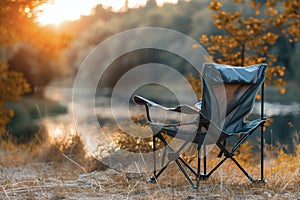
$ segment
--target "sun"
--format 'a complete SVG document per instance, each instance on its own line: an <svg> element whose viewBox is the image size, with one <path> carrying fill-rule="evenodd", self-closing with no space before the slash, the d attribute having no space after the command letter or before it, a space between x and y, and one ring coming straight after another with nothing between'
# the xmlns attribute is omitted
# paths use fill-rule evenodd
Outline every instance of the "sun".
<svg viewBox="0 0 300 200"><path fill-rule="evenodd" d="M37 8L37 22L42 25L52 24L54 25L58 25L64 22L69 21L74 21L78 19L82 16L91 14L92 10L97 4L101 4L105 7L111 7L115 11L119 10L125 6L125 1L121 0L107 1L109 0L54 0L50 0L49 2L42 5Z"/></svg>
<svg viewBox="0 0 300 200"><path fill-rule="evenodd" d="M78 19L84 15L90 15L93 9L96 5L101 4L105 7L111 7L112 10L116 12L120 11L126 5L126 0L49 0L48 2L37 7L37 18L36 20L39 24L44 25L52 24L53 25L59 25L64 22L69 21L74 21ZM148 0L128 0L128 8L135 8L146 5ZM156 0L157 4L160 6L167 2L170 3L177 3L178 0Z"/></svg>
<svg viewBox="0 0 300 200"><path fill-rule="evenodd" d="M125 6L126 0L49 0L48 2L42 5L37 8L37 22L42 25L52 24L54 25L58 25L64 22L69 21L74 21L78 19L82 16L91 14L92 10L96 5L101 4L105 7L110 7L114 11L119 11ZM147 0L128 0L128 7L136 7L146 4Z"/></svg>

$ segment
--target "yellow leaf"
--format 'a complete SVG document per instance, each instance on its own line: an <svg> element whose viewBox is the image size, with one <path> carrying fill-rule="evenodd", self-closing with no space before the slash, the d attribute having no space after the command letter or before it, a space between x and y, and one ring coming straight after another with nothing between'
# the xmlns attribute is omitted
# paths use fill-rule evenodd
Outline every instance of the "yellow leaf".
<svg viewBox="0 0 300 200"><path fill-rule="evenodd" d="M258 15L260 14L260 10L259 9L255 9L255 14Z"/></svg>

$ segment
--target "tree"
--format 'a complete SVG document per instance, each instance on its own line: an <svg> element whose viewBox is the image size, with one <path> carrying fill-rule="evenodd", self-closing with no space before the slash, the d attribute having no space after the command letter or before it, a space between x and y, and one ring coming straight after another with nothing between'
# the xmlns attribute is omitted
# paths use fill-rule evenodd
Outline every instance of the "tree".
<svg viewBox="0 0 300 200"><path fill-rule="evenodd" d="M64 48L68 42L68 38L63 34L58 33L49 27L40 27L35 23L36 13L33 9L42 4L45 0L1 0L0 3L0 74L0 135L6 133L5 126L14 115L13 110L7 109L6 102L19 100L24 94L30 92L30 87L23 74L17 71L11 70L7 63L9 57L9 53L12 46L17 43L27 43L39 49L50 56L55 56L55 53Z"/></svg>
<svg viewBox="0 0 300 200"><path fill-rule="evenodd" d="M6 48L16 43L24 42L29 44L43 51L47 54L56 53L60 50L65 48L68 44L70 38L65 34L59 33L59 31L50 26L42 27L37 24L35 20L38 14L35 8L42 4L46 2L46 0L0 0L0 18L1 16L0 25L0 46Z"/></svg>
<svg viewBox="0 0 300 200"><path fill-rule="evenodd" d="M294 42L298 40L299 36L300 0L292 1L286 0L282 1L276 0L270 0L262 1L252 0L248 1L242 0L233 0L230 10L234 10L233 12L227 11L222 5L221 1L215 0L210 3L209 9L215 13L212 16L215 26L223 33L221 34L207 36L205 34L201 36L200 41L207 49L216 62L232 65L241 66L245 66L263 62L268 64L266 79L266 84L273 84L280 88L281 94L285 93L285 83L283 79L285 72L285 67L277 63L278 55L271 51L271 47L275 44L282 35L288 36L290 42Z"/></svg>
<svg viewBox="0 0 300 200"><path fill-rule="evenodd" d="M14 115L14 114L13 110L4 108L7 101L12 101L19 100L23 94L30 91L30 89L29 85L23 75L23 74L15 71L9 70L8 66L4 62L0 62L0 116L0 135L5 133L5 126L10 120Z"/></svg>

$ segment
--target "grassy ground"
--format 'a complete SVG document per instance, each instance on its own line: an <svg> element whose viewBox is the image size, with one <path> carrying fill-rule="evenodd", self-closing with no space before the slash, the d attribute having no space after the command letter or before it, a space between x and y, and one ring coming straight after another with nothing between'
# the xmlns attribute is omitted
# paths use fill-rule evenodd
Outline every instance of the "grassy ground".
<svg viewBox="0 0 300 200"><path fill-rule="evenodd" d="M110 169L103 171L96 171L89 173L84 172L79 168L68 162L57 163L53 162L35 162L29 164L18 166L8 167L10 168L2 167L0 199L5 199L299 199L300 195L299 190L299 180L292 180L297 177L278 176L276 181L273 177L268 177L268 183L264 184L252 184L244 180L239 176L233 178L228 175L226 170L219 172L209 180L202 182L198 190L192 190L183 178L174 165L169 168L156 184L146 183L146 179L149 174L138 174L130 175ZM230 173L231 176L235 175Z"/></svg>
<svg viewBox="0 0 300 200"><path fill-rule="evenodd" d="M79 137L73 135L63 141L49 142L51 140L39 141L34 141L28 144L16 145L11 141L0 141L0 199L49 199L53 200L66 199L300 199L300 144L293 155L284 153L280 148L276 149L269 146L266 148L265 171L267 183L263 184L253 184L238 170L232 162L225 162L223 166L219 169L207 181L202 181L198 190L192 190L190 186L179 171L177 166L173 164L162 174L157 183L147 183L147 178L151 176L151 172L147 173L133 173L129 174L125 172L107 168L86 155L84 147ZM252 151L246 151L242 154L241 152L236 156L240 161L255 177L259 177L259 166ZM214 166L218 160L212 151L209 165ZM245 145L245 149L250 146Z"/></svg>

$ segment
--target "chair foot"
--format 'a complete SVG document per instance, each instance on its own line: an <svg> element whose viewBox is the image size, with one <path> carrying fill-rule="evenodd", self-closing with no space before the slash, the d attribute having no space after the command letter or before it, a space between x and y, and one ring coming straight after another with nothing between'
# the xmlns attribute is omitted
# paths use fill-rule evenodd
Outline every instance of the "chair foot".
<svg viewBox="0 0 300 200"><path fill-rule="evenodd" d="M268 182L264 179L253 179L252 182L253 183L255 184L262 183L264 184Z"/></svg>
<svg viewBox="0 0 300 200"><path fill-rule="evenodd" d="M199 180L207 180L209 177L209 175L207 174L202 174L199 176Z"/></svg>
<svg viewBox="0 0 300 200"><path fill-rule="evenodd" d="M197 185L192 185L191 188L192 190L196 190L200 187Z"/></svg>
<svg viewBox="0 0 300 200"><path fill-rule="evenodd" d="M156 183L157 181L158 180L154 177L151 177L147 179L147 182L150 183Z"/></svg>

